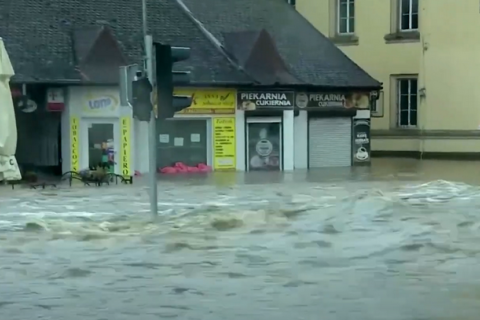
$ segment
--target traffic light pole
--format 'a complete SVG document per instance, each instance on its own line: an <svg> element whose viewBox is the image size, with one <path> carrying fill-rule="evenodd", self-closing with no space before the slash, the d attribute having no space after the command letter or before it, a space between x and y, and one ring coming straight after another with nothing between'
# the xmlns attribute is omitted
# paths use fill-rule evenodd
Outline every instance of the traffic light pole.
<svg viewBox="0 0 480 320"><path fill-rule="evenodd" d="M149 150L149 179L150 201L150 210L153 217L158 216L157 171L157 155L156 120L154 110L152 110L148 128L149 136L148 146ZM142 16L145 52L146 56L146 62L145 64L147 76L152 86L154 86L153 63L153 40L151 35L148 35L147 14L147 9L146 0L142 0Z"/></svg>

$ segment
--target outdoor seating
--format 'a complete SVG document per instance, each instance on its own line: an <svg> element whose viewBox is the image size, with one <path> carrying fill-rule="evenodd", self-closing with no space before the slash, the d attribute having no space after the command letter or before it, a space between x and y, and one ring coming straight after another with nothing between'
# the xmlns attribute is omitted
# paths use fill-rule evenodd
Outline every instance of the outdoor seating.
<svg viewBox="0 0 480 320"><path fill-rule="evenodd" d="M112 183L118 184L119 183L129 184L133 184L133 176L124 176L110 172L110 163L100 163L95 167L90 167L89 169L78 171L80 172L71 171L67 172L62 175L62 180L68 179L70 187L72 184L73 180L78 180L84 183L85 186L95 185L96 186L101 186L105 184L109 185Z"/></svg>

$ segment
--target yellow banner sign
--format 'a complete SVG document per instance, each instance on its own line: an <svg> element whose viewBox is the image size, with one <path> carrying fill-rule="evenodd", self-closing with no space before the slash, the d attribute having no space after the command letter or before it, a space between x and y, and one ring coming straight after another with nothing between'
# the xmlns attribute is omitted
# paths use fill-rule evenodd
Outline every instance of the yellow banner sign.
<svg viewBox="0 0 480 320"><path fill-rule="evenodd" d="M131 117L121 117L120 122L121 120L121 147L120 145L121 153L121 173L124 177L128 177L132 176L131 167Z"/></svg>
<svg viewBox="0 0 480 320"><path fill-rule="evenodd" d="M192 106L177 113L180 114L235 114L236 98L236 90L232 89L175 89L174 94L177 95L185 95L192 96ZM153 93L152 102L154 106L155 114L157 114L157 92L154 88Z"/></svg>
<svg viewBox="0 0 480 320"><path fill-rule="evenodd" d="M80 137L79 128L79 118L75 116L71 116L73 117L70 117L70 126L71 148L71 171L78 172L80 168L79 153L79 135Z"/></svg>
<svg viewBox="0 0 480 320"><path fill-rule="evenodd" d="M235 125L235 118L213 118L213 130L214 134L213 138L214 152L214 171L232 170L236 170L236 148Z"/></svg>

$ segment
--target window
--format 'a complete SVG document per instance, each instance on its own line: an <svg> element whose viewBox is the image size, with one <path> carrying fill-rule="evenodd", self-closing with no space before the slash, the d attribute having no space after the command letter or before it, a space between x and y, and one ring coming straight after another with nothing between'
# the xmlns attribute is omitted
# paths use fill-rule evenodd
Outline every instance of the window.
<svg viewBox="0 0 480 320"><path fill-rule="evenodd" d="M397 117L397 127L417 127L418 123L417 114L417 94L418 90L416 78L405 78L397 80L397 106L398 110Z"/></svg>
<svg viewBox="0 0 480 320"><path fill-rule="evenodd" d="M400 31L414 31L418 30L419 15L418 12L418 0L400 0L399 7L399 27Z"/></svg>
<svg viewBox="0 0 480 320"><path fill-rule="evenodd" d="M337 0L338 7L337 10L337 30L338 34L342 35L347 34L353 34L355 31L355 0Z"/></svg>

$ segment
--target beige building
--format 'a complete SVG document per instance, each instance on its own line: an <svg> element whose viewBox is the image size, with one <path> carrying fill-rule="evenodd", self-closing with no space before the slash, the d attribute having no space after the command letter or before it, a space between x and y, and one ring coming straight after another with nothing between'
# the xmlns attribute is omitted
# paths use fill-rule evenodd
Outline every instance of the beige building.
<svg viewBox="0 0 480 320"><path fill-rule="evenodd" d="M341 48L343 52L374 77L383 83L383 91L373 113L372 134L372 148L378 154L400 153L439 157L453 155L460 157L480 155L480 92L478 88L480 69L480 5L479 0L296 0L296 9L308 19L312 24Z"/></svg>

